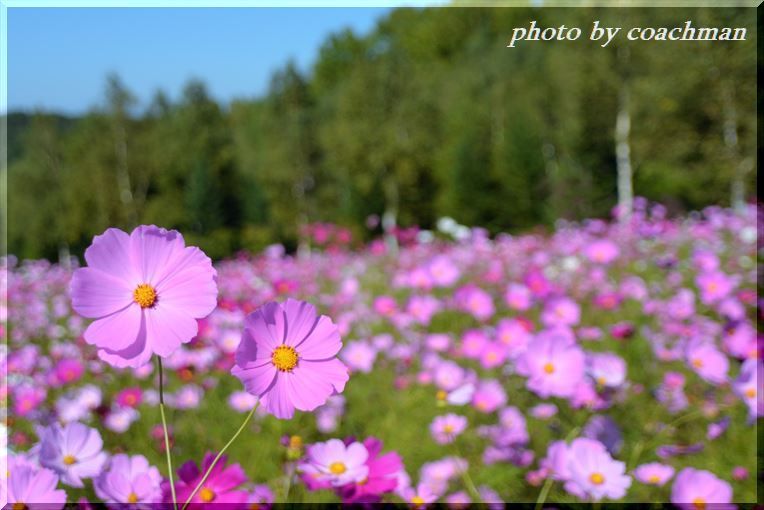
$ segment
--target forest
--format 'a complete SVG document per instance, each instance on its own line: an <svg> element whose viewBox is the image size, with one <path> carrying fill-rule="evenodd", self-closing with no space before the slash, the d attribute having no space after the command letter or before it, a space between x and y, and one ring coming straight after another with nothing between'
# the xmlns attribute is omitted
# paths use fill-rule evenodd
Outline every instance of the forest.
<svg viewBox="0 0 764 510"><path fill-rule="evenodd" d="M96 233L112 225L128 230L141 223L182 230L189 244L198 245L215 260L241 250L256 251L277 241L294 250L308 225L324 221L347 227L359 242L379 233L381 224L432 229L442 216L497 232L519 233L552 227L556 221L608 216L624 193L660 202L672 213L683 213L712 204L737 206L756 199L756 37L733 41L633 41L617 37L605 48L590 40L525 42L507 49L513 29L536 21L539 26L591 26L593 19L608 27L677 27L691 20L694 27L741 27L755 35L754 9L605 9L523 8L454 8L394 9L366 35L346 30L328 35L309 70L288 62L272 76L267 94L225 103L212 98L203 79L190 80L177 100L160 89L148 104L140 104L126 84L130 77L106 76L103 95L85 115L69 117L48 111L8 113L8 252L20 257L57 259L64 254L80 255ZM628 179L617 179L623 164L629 169Z"/></svg>

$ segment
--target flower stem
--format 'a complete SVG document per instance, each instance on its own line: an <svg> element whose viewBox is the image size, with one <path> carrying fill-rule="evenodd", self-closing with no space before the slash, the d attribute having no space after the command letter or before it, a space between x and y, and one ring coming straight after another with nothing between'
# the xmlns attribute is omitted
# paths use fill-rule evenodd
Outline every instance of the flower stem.
<svg viewBox="0 0 764 510"><path fill-rule="evenodd" d="M168 476L169 480L173 505L174 510L177 510L177 500L173 478L173 471L170 448L169 437L164 408L163 383L163 370L161 357L157 356L159 379L159 406L162 424L163 428L166 457L168 469Z"/></svg>
<svg viewBox="0 0 764 510"><path fill-rule="evenodd" d="M547 478L541 490L535 506L535 510L540 510L545 502L552 485L554 481L550 473L548 473ZM566 444L569 441L579 433L580 427L577 426L571 430L564 440Z"/></svg>
<svg viewBox="0 0 764 510"><path fill-rule="evenodd" d="M215 466L224 453L236 439L244 429L251 419L259 405L259 399L257 404L252 408L239 428L233 436L228 442L220 451L212 462L200 481L189 496L187 500L183 505L182 510L185 510L195 495L201 488Z"/></svg>
<svg viewBox="0 0 764 510"><path fill-rule="evenodd" d="M479 492L476 488L470 476L467 468L463 469L460 469L460 474L465 487L472 498L474 498L476 504L480 504L481 497ZM458 457L461 459L463 459L461 452L455 440L453 443Z"/></svg>

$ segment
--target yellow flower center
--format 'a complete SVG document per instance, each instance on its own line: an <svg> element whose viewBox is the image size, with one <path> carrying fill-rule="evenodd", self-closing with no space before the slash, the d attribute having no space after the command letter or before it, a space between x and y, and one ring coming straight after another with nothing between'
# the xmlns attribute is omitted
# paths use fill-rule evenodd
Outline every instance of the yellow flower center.
<svg viewBox="0 0 764 510"><path fill-rule="evenodd" d="M698 497L692 501L692 502L695 507L699 510L703 510L706 506L706 502L704 498Z"/></svg>
<svg viewBox="0 0 764 510"><path fill-rule="evenodd" d="M24 503L20 502L17 502L12 505L12 510L25 510L27 509L27 505Z"/></svg>
<svg viewBox="0 0 764 510"><path fill-rule="evenodd" d="M555 369L554 365L551 363L546 363L543 367L544 372L548 374L550 374L554 373Z"/></svg>
<svg viewBox="0 0 764 510"><path fill-rule="evenodd" d="M436 394L436 399L441 401L446 399L447 397L447 393L443 390L438 390Z"/></svg>
<svg viewBox="0 0 764 510"><path fill-rule="evenodd" d="M333 462L329 467L329 469L332 474L339 475L343 474L347 469L344 463L340 462Z"/></svg>
<svg viewBox="0 0 764 510"><path fill-rule="evenodd" d="M289 447L294 449L298 449L302 447L302 440L301 436L297 435L292 435L294 436L290 436L289 443Z"/></svg>
<svg viewBox="0 0 764 510"><path fill-rule="evenodd" d="M594 472L596 473L591 474L589 480L590 478L590 482L596 485L600 485L604 483L605 480L603 475L600 473Z"/></svg>
<svg viewBox="0 0 764 510"><path fill-rule="evenodd" d="M417 507L424 505L425 502L424 499L419 496L415 496L411 498L411 503Z"/></svg>
<svg viewBox="0 0 764 510"><path fill-rule="evenodd" d="M138 499L138 496L133 492L131 492L128 496L127 501L132 504L137 503Z"/></svg>
<svg viewBox="0 0 764 510"><path fill-rule="evenodd" d="M284 345L280 345L272 352L272 363L279 370L283 372L290 371L295 367L298 361L298 355L294 348Z"/></svg>
<svg viewBox="0 0 764 510"><path fill-rule="evenodd" d="M76 462L76 458L74 456L70 455L65 455L63 458L63 463L68 466L73 464Z"/></svg>
<svg viewBox="0 0 764 510"><path fill-rule="evenodd" d="M454 432L454 426L450 424L446 424L443 429L446 434L450 434Z"/></svg>
<svg viewBox="0 0 764 510"><path fill-rule="evenodd" d="M147 308L151 307L156 303L157 295L156 291L151 285L147 284L141 284L137 286L134 292L134 301L142 307L140 308Z"/></svg>
<svg viewBox="0 0 764 510"><path fill-rule="evenodd" d="M651 475L648 480L649 483L656 484L660 482L660 477L657 475Z"/></svg>
<svg viewBox="0 0 764 510"><path fill-rule="evenodd" d="M210 502L214 500L216 496L214 492L210 489L206 487L203 487L199 492L199 496L202 501L208 503L206 502Z"/></svg>
<svg viewBox="0 0 764 510"><path fill-rule="evenodd" d="M745 390L745 396L752 399L756 397L756 389L752 387L751 387Z"/></svg>
<svg viewBox="0 0 764 510"><path fill-rule="evenodd" d="M702 368L703 366L703 362L701 359L697 358L692 360L692 365L696 368Z"/></svg>

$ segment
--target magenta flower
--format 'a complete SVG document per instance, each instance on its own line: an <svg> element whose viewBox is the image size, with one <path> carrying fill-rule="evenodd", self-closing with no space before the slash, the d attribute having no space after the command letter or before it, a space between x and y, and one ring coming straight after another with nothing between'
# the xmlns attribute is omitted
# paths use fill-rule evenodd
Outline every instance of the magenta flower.
<svg viewBox="0 0 764 510"><path fill-rule="evenodd" d="M688 347L686 353L686 359L691 368L700 376L707 381L716 384L724 383L727 379L727 374L729 363L727 357L714 346L713 344L701 341L694 341Z"/></svg>
<svg viewBox="0 0 764 510"><path fill-rule="evenodd" d="M448 444L453 442L455 438L463 432L467 426L467 417L450 413L445 415L435 417L430 426L430 432L437 443L442 444Z"/></svg>
<svg viewBox="0 0 764 510"><path fill-rule="evenodd" d="M80 379L84 371L84 368L81 362L75 359L63 359L58 362L54 370L55 383L62 385L75 382Z"/></svg>
<svg viewBox="0 0 764 510"><path fill-rule="evenodd" d="M712 304L724 298L732 292L734 285L732 280L724 273L716 271L702 273L696 278L696 282L700 290L701 301L707 305Z"/></svg>
<svg viewBox="0 0 764 510"><path fill-rule="evenodd" d="M340 356L345 363L349 366L351 370L355 370L364 373L369 373L373 368L377 352L367 341L356 341L348 344L341 352Z"/></svg>
<svg viewBox="0 0 764 510"><path fill-rule="evenodd" d="M239 464L233 464L226 466L227 456L223 455L211 472L204 484L191 500L192 504L201 504L201 508L216 508L216 504L241 504L245 502L249 495L246 490L236 489L248 481L244 471ZM176 493L178 502L185 502L202 479L203 474L207 471L215 458L215 454L208 452L204 457L200 470L194 461L188 461L177 470L179 478L175 483ZM172 502L169 482L165 480L162 484L163 502L168 503Z"/></svg>
<svg viewBox="0 0 764 510"><path fill-rule="evenodd" d="M580 317L580 308L578 304L570 299L566 298L556 298L547 303L541 316L542 321L547 327L566 326L574 326L579 323Z"/></svg>
<svg viewBox="0 0 764 510"><path fill-rule="evenodd" d="M7 503L7 508L17 509L22 508L57 510L63 508L66 502L66 491L56 489L59 479L54 471L36 466L21 456L15 457L7 458L7 486L4 478L0 492L0 499Z"/></svg>
<svg viewBox="0 0 764 510"><path fill-rule="evenodd" d="M324 443L316 443L307 448L307 460L300 464L298 468L301 472L319 482L327 482L334 487L340 487L350 483L360 482L367 478L369 472L369 468L366 463L369 454L363 443L355 442L346 446L344 442L338 439L331 439Z"/></svg>
<svg viewBox="0 0 764 510"><path fill-rule="evenodd" d="M749 414L749 420L764 415L764 401L761 396L764 392L764 364L759 360L751 358L745 361L742 365L739 376L733 381L732 388L735 394L743 400L748 408Z"/></svg>
<svg viewBox="0 0 764 510"><path fill-rule="evenodd" d="M111 228L95 238L84 254L88 267L77 269L73 275L70 288L73 309L85 318L97 319L84 332L85 341L99 348L99 356L107 362L118 367L138 367L146 363L153 354L165 357L170 355L182 344L190 341L197 333L197 320L206 316L215 308L217 301L216 272L207 256L196 247L186 247L181 233L152 226L139 226L130 235L118 229Z"/></svg>
<svg viewBox="0 0 764 510"><path fill-rule="evenodd" d="M619 499L625 496L627 490L631 484L631 478L625 474L625 463L614 460L599 441L585 438L578 438L571 443L568 452L568 467L570 475L570 482L576 486L575 494L579 491L597 502L604 497L612 499Z"/></svg>
<svg viewBox="0 0 764 510"><path fill-rule="evenodd" d="M612 241L602 239L604 240L598 240L593 242L584 250L585 254L590 261L601 264L609 264L619 256L619 249Z"/></svg>
<svg viewBox="0 0 764 510"><path fill-rule="evenodd" d="M94 481L94 488L97 496L105 503L117 503L134 505L143 504L146 508L150 508L150 504L161 502L162 498L162 491L161 486L162 478L157 468L150 465L147 459L141 455L129 456L125 454L118 454L111 458L108 470L103 472Z"/></svg>
<svg viewBox="0 0 764 510"><path fill-rule="evenodd" d="M241 343L236 353L236 363L231 373L240 379L248 392L259 397L266 410L278 418L287 419L294 415L294 410L311 411L324 404L331 395L342 392L349 376L345 365L335 357L343 345L337 328L328 316L318 316L315 308L309 303L288 299L283 305L275 302L267 303L246 317Z"/></svg>
<svg viewBox="0 0 764 510"><path fill-rule="evenodd" d="M484 413L491 413L506 403L507 399L506 393L500 383L494 379L480 381L472 396L472 405L478 410Z"/></svg>
<svg viewBox="0 0 764 510"><path fill-rule="evenodd" d="M525 285L512 283L508 285L504 296L507 306L512 309L522 311L524 311L531 307L532 296L530 290Z"/></svg>
<svg viewBox="0 0 764 510"><path fill-rule="evenodd" d="M395 452L381 453L383 443L378 439L369 436L363 443L369 453L366 463L368 470L367 478L358 483L348 484L338 489L344 503L375 503L379 502L383 494L394 491L398 485L398 474L403 468L403 464L399 455Z"/></svg>
<svg viewBox="0 0 764 510"><path fill-rule="evenodd" d="M672 488L670 501L684 510L696 510L700 508L714 508L712 509L735 508L729 504L732 500L732 488L730 484L720 479L708 471L685 467L675 478Z"/></svg>
<svg viewBox="0 0 764 510"><path fill-rule="evenodd" d="M46 429L42 435L39 456L39 461L42 466L52 469L59 474L62 482L77 488L83 487L82 478L92 478L100 474L108 455L102 451L103 443L100 433L96 430L74 421L62 427L56 424Z"/></svg>
<svg viewBox="0 0 764 510"><path fill-rule="evenodd" d="M619 356L612 353L592 353L587 356L587 372L600 387L619 387L625 382L626 372L626 362Z"/></svg>
<svg viewBox="0 0 764 510"><path fill-rule="evenodd" d="M116 403L124 407L131 407L136 408L141 404L143 393L140 387L132 387L130 388L126 388L118 392L115 398Z"/></svg>
<svg viewBox="0 0 764 510"><path fill-rule="evenodd" d="M410 487L402 491L402 496L411 507L415 508L423 508L437 500L438 496L434 494L426 483L422 482L418 484L416 488Z"/></svg>
<svg viewBox="0 0 764 510"><path fill-rule="evenodd" d="M525 353L518 358L517 367L518 373L528 377L527 388L545 399L550 396L565 397L573 395L579 382L583 379L585 357L583 351L576 345L558 336L543 335L531 341Z"/></svg>
<svg viewBox="0 0 764 510"><path fill-rule="evenodd" d="M662 486L671 479L675 471L673 467L668 465L655 462L639 465L634 471L634 477L640 482L645 484Z"/></svg>

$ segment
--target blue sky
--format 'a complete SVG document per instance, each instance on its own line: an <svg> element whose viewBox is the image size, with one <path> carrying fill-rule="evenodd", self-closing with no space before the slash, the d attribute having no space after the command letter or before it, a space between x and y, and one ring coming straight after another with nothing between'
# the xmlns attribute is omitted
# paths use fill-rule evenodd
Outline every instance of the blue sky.
<svg viewBox="0 0 764 510"><path fill-rule="evenodd" d="M193 77L202 79L216 99L223 101L260 95L266 90L271 73L293 57L301 70L307 70L316 58L319 47L328 34L349 27L357 33L369 33L378 18L389 12L391 8L314 8L202 9L138 8L120 9L68 8L8 8L8 110L13 111L39 108L73 114L82 113L102 100L106 74L116 72L144 105L160 87L173 98L178 97L185 81Z"/></svg>

